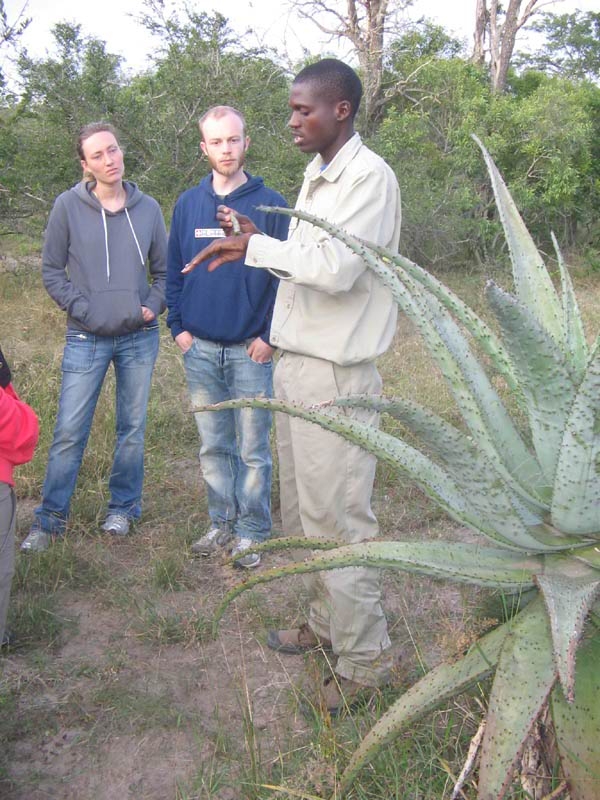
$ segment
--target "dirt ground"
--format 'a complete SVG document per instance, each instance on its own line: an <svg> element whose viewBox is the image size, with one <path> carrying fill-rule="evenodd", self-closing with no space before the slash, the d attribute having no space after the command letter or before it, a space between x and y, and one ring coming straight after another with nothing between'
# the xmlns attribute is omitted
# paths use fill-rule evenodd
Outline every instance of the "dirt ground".
<svg viewBox="0 0 600 800"><path fill-rule="evenodd" d="M188 558L184 588L160 595L159 603L145 609L143 597L134 584L139 565L162 534L142 525L126 542L93 541L83 536L72 545L80 558L89 556L89 548L105 547L104 564L123 581L92 591L80 587L59 591L54 612L61 620L59 639L48 648L15 650L0 661L3 683L11 689L12 706L2 711L13 715L12 735L5 751L5 779L0 784L2 800L155 800L203 798L234 800L262 795L247 788L248 782L268 780L282 762L305 762L314 755L314 725L302 714L302 697L312 697L326 665L321 654L302 657L275 654L264 645L267 625L293 625L302 619L303 596L301 579L294 577L244 593L224 615L217 638L209 636L210 618L227 588L240 580L240 573L218 559ZM426 580L384 573L384 597L397 666L397 692L439 661L462 637L466 603L460 588L436 583L435 592ZM183 641L169 641L159 628L176 618ZM289 552L264 555L262 569L291 560ZM186 624L201 628L199 635L186 635ZM24 527L31 509L23 507L20 527ZM129 595L127 574L132 575Z"/></svg>
<svg viewBox="0 0 600 800"><path fill-rule="evenodd" d="M79 522L48 570L50 606L36 613L48 616L48 632L0 656L0 772L0 800L261 800L282 795L259 786L284 783L297 791L325 797L332 787L339 763L336 747L347 757L358 741L344 738L346 722L317 721L303 713L304 700L312 701L329 667L322 654L301 657L276 654L265 646L268 627L293 627L304 620L305 601L301 577L286 578L242 594L226 612L215 639L210 634L212 615L227 590L245 577L220 559L192 557L188 545L206 527L201 481L193 443L187 456L163 469L178 477L167 512L162 508L160 493L172 491L161 473L148 491L154 508L126 541L116 541ZM384 575L384 603L397 665L389 702L427 670L464 645L474 598L458 587L387 571ZM470 538L418 497L410 497L411 513L405 513L406 490L382 473L374 503L384 538ZM404 327L390 358L409 362L423 355ZM36 501L19 502L18 539L25 537ZM264 553L261 571L306 553ZM175 561L174 585L156 584L157 568L171 569ZM13 586L14 603L21 602L32 576L24 575L20 586ZM365 713L355 726L359 735L366 731L374 718ZM95 491L95 471L91 467L86 474L86 495ZM401 394L393 379L398 370L390 369L389 384ZM165 365L174 360L165 346ZM30 609L21 609L25 624ZM167 381L171 398L174 378Z"/></svg>

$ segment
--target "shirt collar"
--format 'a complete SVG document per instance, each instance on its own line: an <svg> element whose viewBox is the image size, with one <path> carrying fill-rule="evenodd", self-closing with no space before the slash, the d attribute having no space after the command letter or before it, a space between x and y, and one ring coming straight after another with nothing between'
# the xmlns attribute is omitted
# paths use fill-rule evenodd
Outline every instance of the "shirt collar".
<svg viewBox="0 0 600 800"><path fill-rule="evenodd" d="M356 131L353 135L336 154L334 158L328 165L324 166L324 161L319 153L309 164L305 172L305 177L309 180L313 180L320 177L331 182L335 182L348 164L354 157L362 145L362 139Z"/></svg>

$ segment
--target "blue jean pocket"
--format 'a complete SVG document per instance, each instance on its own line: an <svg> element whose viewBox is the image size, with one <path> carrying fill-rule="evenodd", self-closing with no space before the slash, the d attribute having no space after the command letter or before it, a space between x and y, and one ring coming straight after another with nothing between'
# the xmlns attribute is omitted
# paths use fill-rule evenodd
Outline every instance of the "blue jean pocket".
<svg viewBox="0 0 600 800"><path fill-rule="evenodd" d="M81 332L77 333L73 332L69 332L66 336L66 343L63 354L62 367L63 372L88 372L92 367L94 360L96 348L96 337L92 334Z"/></svg>
<svg viewBox="0 0 600 800"><path fill-rule="evenodd" d="M149 365L155 362L158 354L160 337L158 324L148 327L144 327L133 333L128 335L132 338L136 363Z"/></svg>

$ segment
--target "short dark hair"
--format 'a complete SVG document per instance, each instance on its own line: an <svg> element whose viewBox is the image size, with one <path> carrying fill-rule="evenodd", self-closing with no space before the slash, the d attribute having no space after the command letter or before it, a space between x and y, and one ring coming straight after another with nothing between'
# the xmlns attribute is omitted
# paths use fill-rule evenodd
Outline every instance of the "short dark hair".
<svg viewBox="0 0 600 800"><path fill-rule="evenodd" d="M79 134L77 140L77 152L81 160L85 160L85 156L83 150L83 143L89 138L95 134L101 132L108 132L113 134L118 144L118 135L114 126L107 122L100 121L87 124L80 128Z"/></svg>
<svg viewBox="0 0 600 800"><path fill-rule="evenodd" d="M359 108L363 91L361 82L355 71L345 63L337 59L331 58L325 58L306 67L299 72L294 79L294 84L309 82L317 86L319 92L333 102L345 100L351 104L353 120Z"/></svg>
<svg viewBox="0 0 600 800"><path fill-rule="evenodd" d="M240 111L233 107L225 105L218 105L210 108L201 116L198 123L202 139L204 139L203 127L206 120L210 118L219 119L229 114L233 114L239 118L242 124L243 137L246 137L246 124L244 116Z"/></svg>

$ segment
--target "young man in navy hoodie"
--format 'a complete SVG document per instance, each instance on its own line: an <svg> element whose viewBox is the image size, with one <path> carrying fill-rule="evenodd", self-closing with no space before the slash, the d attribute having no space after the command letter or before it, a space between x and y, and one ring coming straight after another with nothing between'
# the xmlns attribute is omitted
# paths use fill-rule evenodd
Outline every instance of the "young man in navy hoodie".
<svg viewBox="0 0 600 800"><path fill-rule="evenodd" d="M215 106L200 118L201 149L211 167L211 174L177 198L169 235L167 286L168 326L182 353L188 387L193 406L243 397L272 396L272 349L268 340L278 280L266 271L247 270L242 259L228 264L226 269L210 274L205 266L184 277L180 271L199 250L224 235L216 216L217 207L223 203L250 217L257 226L276 239L287 239L288 218L258 211L256 206L287 206L283 197L244 170L245 155L249 145L242 113L228 106ZM270 498L272 466L270 440L271 414L258 408L195 413L201 443L199 456L207 491L210 522L208 531L192 545L192 551L206 556L229 547L238 567L257 567L261 559L252 546L267 539L271 530Z"/></svg>

